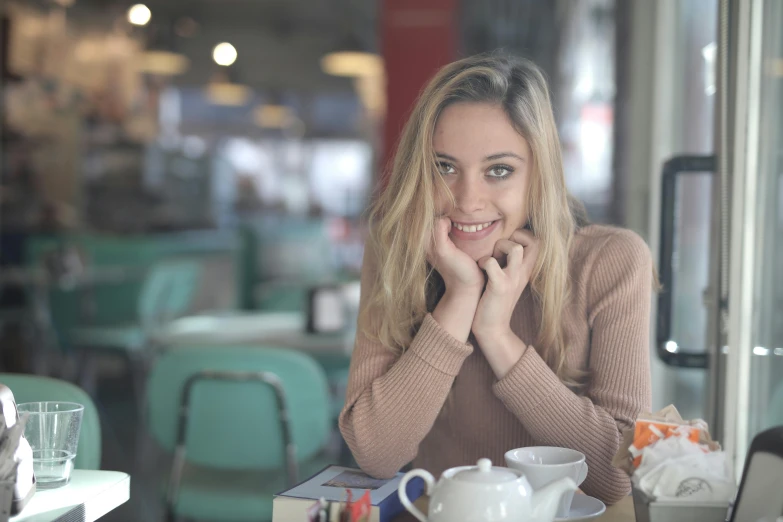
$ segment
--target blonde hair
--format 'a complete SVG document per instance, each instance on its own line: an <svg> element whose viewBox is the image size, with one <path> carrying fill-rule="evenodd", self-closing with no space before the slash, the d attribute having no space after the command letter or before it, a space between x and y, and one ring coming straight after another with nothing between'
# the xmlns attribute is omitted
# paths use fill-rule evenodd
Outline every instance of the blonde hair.
<svg viewBox="0 0 783 522"><path fill-rule="evenodd" d="M491 103L502 107L517 131L529 144L533 159L528 194L529 226L540 242L540 249L529 285L542 318L534 347L563 382L575 389L583 386L586 375L582 372L566 365L567 344L563 316L569 300L569 251L576 227L587 223L583 209L567 192L563 171L559 140L545 77L536 65L527 60L497 55L477 55L443 67L423 90L402 133L388 179L388 185L374 200L369 213L369 236L366 247L376 266L375 279L368 282L367 301L360 314L361 332L391 349L402 351L409 345L417 329L442 292L442 280L427 262L426 253L433 236L437 216L436 194L447 194L454 201L438 170L432 142L437 119L446 106L459 102Z"/></svg>

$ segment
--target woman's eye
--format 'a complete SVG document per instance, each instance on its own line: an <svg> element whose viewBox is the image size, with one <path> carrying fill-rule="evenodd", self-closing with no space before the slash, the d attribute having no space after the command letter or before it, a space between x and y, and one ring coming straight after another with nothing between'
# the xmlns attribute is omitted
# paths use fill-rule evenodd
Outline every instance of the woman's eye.
<svg viewBox="0 0 783 522"><path fill-rule="evenodd" d="M443 175L449 174L453 174L455 171L454 167L450 164L445 162L439 162L437 165L439 172Z"/></svg>
<svg viewBox="0 0 783 522"><path fill-rule="evenodd" d="M513 172L513 168L506 166L493 166L489 171L490 177L501 178L505 178Z"/></svg>

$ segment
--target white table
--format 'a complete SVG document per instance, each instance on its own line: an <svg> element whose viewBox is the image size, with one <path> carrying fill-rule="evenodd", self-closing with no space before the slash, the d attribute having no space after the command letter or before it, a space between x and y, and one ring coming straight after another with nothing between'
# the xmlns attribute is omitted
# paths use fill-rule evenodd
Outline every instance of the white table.
<svg viewBox="0 0 783 522"><path fill-rule="evenodd" d="M154 336L155 341L163 350L184 347L260 344L275 345L307 352L313 355L350 355L353 347L353 336L340 333L330 334L310 334L305 332L305 316L298 312L234 312L207 314L184 317L173 320Z"/></svg>
<svg viewBox="0 0 783 522"><path fill-rule="evenodd" d="M73 470L70 482L66 486L50 490L38 490L20 514L11 518L9 522L54 522L75 520L86 522L94 521L127 501L130 496L130 476L125 473L113 471Z"/></svg>

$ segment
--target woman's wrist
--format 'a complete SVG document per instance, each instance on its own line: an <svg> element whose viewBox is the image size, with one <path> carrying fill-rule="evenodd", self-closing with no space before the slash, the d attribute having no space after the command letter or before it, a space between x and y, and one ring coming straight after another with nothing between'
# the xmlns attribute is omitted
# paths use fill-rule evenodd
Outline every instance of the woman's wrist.
<svg viewBox="0 0 783 522"><path fill-rule="evenodd" d="M508 344L511 340L516 339L518 340L518 336L512 331L510 325L505 328L493 328L487 329L473 328L472 332L474 336L480 343L497 344Z"/></svg>
<svg viewBox="0 0 783 522"><path fill-rule="evenodd" d="M481 288L464 287L456 289L447 289L432 312L432 316L439 325L456 339L462 342L466 342L470 333L471 326L481 295Z"/></svg>
<svg viewBox="0 0 783 522"><path fill-rule="evenodd" d="M497 378L502 379L519 360L524 354L527 349L527 345L509 328L492 332L481 332L473 331L475 338Z"/></svg>

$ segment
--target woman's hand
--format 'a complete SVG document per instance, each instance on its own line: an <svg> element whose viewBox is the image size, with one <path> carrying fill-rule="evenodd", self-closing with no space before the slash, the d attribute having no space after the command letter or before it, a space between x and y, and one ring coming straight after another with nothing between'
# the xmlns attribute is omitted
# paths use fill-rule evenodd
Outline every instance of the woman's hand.
<svg viewBox="0 0 783 522"><path fill-rule="evenodd" d="M436 224L435 237L427 256L429 262L439 273L445 282L445 292L432 313L432 317L448 332L456 339L462 342L466 342L484 284L484 275L476 262L464 252L458 249L449 237L451 222L448 218L440 218Z"/></svg>
<svg viewBox="0 0 783 522"><path fill-rule="evenodd" d="M478 266L486 272L488 280L472 323L472 330L482 347L490 348L499 339L511 336L510 320L516 305L529 282L538 254L538 240L530 231L522 229L514 232L510 240L502 239L497 242L492 255L479 259ZM502 262L506 265L501 268Z"/></svg>
<svg viewBox="0 0 783 522"><path fill-rule="evenodd" d="M484 275L478 265L468 254L457 248L448 235L452 225L450 218L443 217L438 219L435 230L434 241L428 252L427 258L429 262L439 273L444 281L447 292L451 293L476 292L480 293L485 281Z"/></svg>

